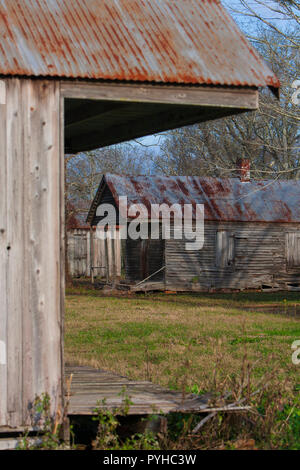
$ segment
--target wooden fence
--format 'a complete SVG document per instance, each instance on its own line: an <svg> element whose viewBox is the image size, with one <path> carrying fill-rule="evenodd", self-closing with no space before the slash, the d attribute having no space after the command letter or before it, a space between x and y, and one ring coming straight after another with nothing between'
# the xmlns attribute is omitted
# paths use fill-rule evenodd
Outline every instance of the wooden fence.
<svg viewBox="0 0 300 470"><path fill-rule="evenodd" d="M121 242L118 229L114 229L113 231L108 233L108 237L107 241L97 238L95 230L91 231L87 228L78 228L68 230L67 236L68 238L67 249L69 272L72 277L77 277L88 276L108 278L121 277L122 260L121 253Z"/></svg>

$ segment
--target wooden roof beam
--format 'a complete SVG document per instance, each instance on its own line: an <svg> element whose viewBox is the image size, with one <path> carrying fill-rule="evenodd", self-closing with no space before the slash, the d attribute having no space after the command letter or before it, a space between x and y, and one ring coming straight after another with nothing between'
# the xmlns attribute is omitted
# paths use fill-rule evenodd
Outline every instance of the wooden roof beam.
<svg viewBox="0 0 300 470"><path fill-rule="evenodd" d="M158 84L117 83L81 81L68 80L60 82L62 97L68 98L92 100L97 100L125 102L143 102L167 104L176 104L198 106L240 108L246 110L254 110L258 108L258 90L254 87L210 86L203 85L197 86L162 85Z"/></svg>

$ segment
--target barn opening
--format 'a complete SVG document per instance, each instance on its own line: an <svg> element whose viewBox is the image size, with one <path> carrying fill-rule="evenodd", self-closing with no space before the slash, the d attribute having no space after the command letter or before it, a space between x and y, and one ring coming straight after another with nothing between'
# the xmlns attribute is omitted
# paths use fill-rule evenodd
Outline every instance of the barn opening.
<svg viewBox="0 0 300 470"><path fill-rule="evenodd" d="M183 87L159 84L93 83L63 81L61 85L62 92L61 115L64 121L63 128L64 154L76 154L113 145L167 130L247 111L256 107L257 97L257 90L252 87L241 88L204 86L200 87L187 86ZM79 230L73 231L68 240L70 254L72 251L71 272L79 276L85 272L93 276L106 276L107 280L120 275L122 270L126 269L124 257L121 262L115 263L122 246L121 241L106 244L95 239L94 232L88 230L87 226ZM163 264L163 247L154 240L140 240L139 251L141 255L129 276L133 280L143 280L158 270L153 281L164 281ZM132 248L128 239L127 244L128 254ZM96 249L102 254L97 257ZM114 261L107 262L108 258Z"/></svg>
<svg viewBox="0 0 300 470"><path fill-rule="evenodd" d="M109 81L99 80L76 80L64 79L60 81L61 103L61 118L62 140L61 156L62 162L65 154L76 153L106 147L133 139L192 124L220 118L257 109L258 103L258 83L253 75L249 81L237 79L232 81L232 67L227 78L209 79L200 84L197 78L171 81L161 76L160 80L127 81L115 78ZM138 267L141 277L152 273L151 258L151 242L141 242L140 250L144 253L144 263ZM79 410L89 415L93 409L82 402L86 396L80 394L74 398L70 413L76 414ZM233 56L226 47L220 59L223 64L227 63L223 54L228 55L228 62ZM271 85L270 80L263 77L263 85ZM246 60L252 62L252 54L248 51ZM181 50L182 66L186 59ZM202 45L198 51L201 56ZM191 11L190 22L193 16ZM134 405L131 410L134 414Z"/></svg>

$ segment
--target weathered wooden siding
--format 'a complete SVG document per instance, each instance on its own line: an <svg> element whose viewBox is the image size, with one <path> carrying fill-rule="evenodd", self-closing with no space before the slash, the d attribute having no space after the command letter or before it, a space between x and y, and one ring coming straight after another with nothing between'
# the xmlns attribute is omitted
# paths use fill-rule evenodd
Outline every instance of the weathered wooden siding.
<svg viewBox="0 0 300 470"><path fill-rule="evenodd" d="M1 190L0 205L0 319L1 323L0 336L4 350L0 362L0 426L20 427L28 423L30 405L36 396L46 392L50 393L53 412L61 405L62 395L61 322L60 258L61 240L60 214L61 198L61 178L59 116L60 112L59 85L56 81L8 79L1 83L2 90L5 81L6 97L4 104L2 95L0 121L0 186Z"/></svg>
<svg viewBox="0 0 300 470"><path fill-rule="evenodd" d="M121 277L122 261L122 245L119 230L112 229L108 232L107 245L107 260L106 262L105 246L105 241L96 237L95 235L94 242L94 276L106 276L106 269L100 268L97 267L101 266L105 266L108 261L108 277L111 278L114 276Z"/></svg>
<svg viewBox="0 0 300 470"><path fill-rule="evenodd" d="M289 267L287 261L288 256L286 238L287 233L300 231L300 224L285 223L227 223L205 222L205 240L203 250L185 251L185 240L167 240L165 253L166 263L166 286L172 287L207 290L208 289L238 289L268 287L291 289L300 287L300 266ZM216 233L220 231L227 231L233 242L233 247L230 243L230 249L235 251L228 257L234 260L226 266L222 267L223 261L218 263L217 244L220 239Z"/></svg>
<svg viewBox="0 0 300 470"><path fill-rule="evenodd" d="M72 229L67 231L67 258L68 262L69 274L74 277L86 276L90 276L90 229Z"/></svg>
<svg viewBox="0 0 300 470"><path fill-rule="evenodd" d="M89 229L81 229L72 229L68 231L68 254L69 272L72 277L91 276L91 264L94 268L94 276L106 277L105 241L97 238L95 230L93 233L93 237L92 264L91 261L91 233ZM108 265L109 276L111 277L115 269L116 276L121 277L121 241L119 237L119 232L117 229L116 233L117 235L115 239L109 239L108 248L108 257L109 267ZM112 244L114 244L114 257L113 255Z"/></svg>
<svg viewBox="0 0 300 470"><path fill-rule="evenodd" d="M7 251L7 238L5 232L7 228L7 196L6 192L7 178L7 165L6 150L7 146L6 119L6 81L0 81L0 189L1 193L0 202L0 294L1 298L0 313L0 425L6 424L7 408L7 326L8 322L7 297L7 281L6 276L8 252Z"/></svg>

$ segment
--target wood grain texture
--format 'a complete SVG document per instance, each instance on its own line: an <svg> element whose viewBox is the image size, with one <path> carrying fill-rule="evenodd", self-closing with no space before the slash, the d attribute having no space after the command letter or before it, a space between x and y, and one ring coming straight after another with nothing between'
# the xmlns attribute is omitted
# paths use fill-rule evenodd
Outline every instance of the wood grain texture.
<svg viewBox="0 0 300 470"><path fill-rule="evenodd" d="M288 268L299 268L300 271L300 232L296 233L297 232L289 232L287 233L286 234L286 248L287 264Z"/></svg>
<svg viewBox="0 0 300 470"><path fill-rule="evenodd" d="M6 192L7 178L6 136L6 104L0 104L0 186L1 190L0 205L0 296L1 300L0 313L0 341L2 341L3 355L5 355L0 362L0 426L5 425L7 420L7 323L8 319L7 308L7 298L6 294L7 290L7 282L6 282L8 254L7 247L7 196ZM4 93L3 89L5 88L5 96L6 94L6 81L1 81L2 93Z"/></svg>
<svg viewBox="0 0 300 470"><path fill-rule="evenodd" d="M53 81L17 79L8 79L7 83L6 98L6 152L1 148L1 167L5 168L6 180L1 188L0 224L5 231L1 244L1 278L5 270L5 275L1 281L1 306L6 305L1 312L1 326L6 324L7 358L7 372L6 381L1 382L1 389L5 387L7 396L5 411L3 397L1 401L1 425L17 427L29 424L29 409L36 395L50 394L53 414L60 404L62 397L61 320L60 253L60 204L61 200L60 183L59 85ZM3 133L2 119L0 132Z"/></svg>
<svg viewBox="0 0 300 470"><path fill-rule="evenodd" d="M53 412L59 406L61 381L61 360L60 355L61 345L60 324L61 320L60 287L60 159L59 132L59 89L57 83L41 81L37 82L23 81L23 98L25 106L24 114L24 133L26 141L24 147L24 159L27 164L26 175L28 179L24 189L24 198L26 202L26 255L28 283L26 290L29 294L28 307L24 311L24 323L28 329L28 334L23 338L26 345L24 349L23 380L23 390L24 419L27 419L28 407L34 394L50 393Z"/></svg>
<svg viewBox="0 0 300 470"><path fill-rule="evenodd" d="M7 265L7 286L5 295L7 304L7 418L7 424L14 426L21 424L23 408L22 397L22 375L23 369L22 365L23 345L22 338L24 305L26 301L24 287L25 268L24 235L25 216L24 211L24 177L25 165L23 151L24 139L22 125L22 115L23 111L22 100L22 85L20 80L8 80L7 85L7 148L6 152L7 164L6 204L7 216L7 250L8 254Z"/></svg>
<svg viewBox="0 0 300 470"><path fill-rule="evenodd" d="M60 395L58 396L58 400L64 410L65 405L64 400L64 389L65 385L64 380L64 369L65 365L64 358L64 341L65 329L64 325L65 315L65 271L66 267L65 264L66 260L65 251L66 247L65 238L66 234L65 225L65 130L64 125L65 105L65 101L62 96L60 86L58 91L59 97L59 175L59 223L60 231L59 235L60 249L60 261L59 266L60 270L59 274L60 292L60 307L58 315L60 323L59 339L60 345L60 357L57 358L60 362L58 371L59 375L59 381L58 386ZM68 429L68 423L63 423L65 429Z"/></svg>
<svg viewBox="0 0 300 470"><path fill-rule="evenodd" d="M145 84L127 84L95 83L79 81L68 81L61 81L61 89L64 97L82 99L92 99L116 101L125 101L148 102L200 106L222 106L236 108L257 109L258 105L258 93L256 88L241 88L214 86L168 86Z"/></svg>

